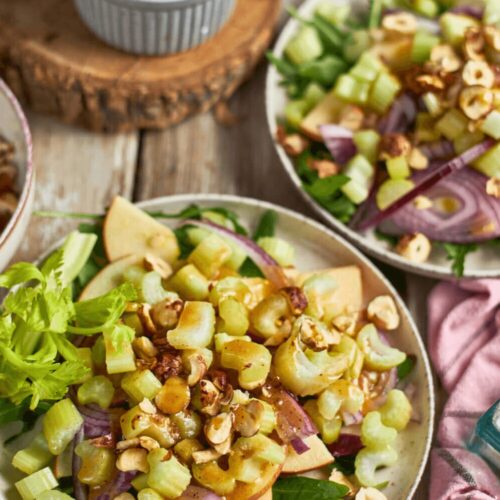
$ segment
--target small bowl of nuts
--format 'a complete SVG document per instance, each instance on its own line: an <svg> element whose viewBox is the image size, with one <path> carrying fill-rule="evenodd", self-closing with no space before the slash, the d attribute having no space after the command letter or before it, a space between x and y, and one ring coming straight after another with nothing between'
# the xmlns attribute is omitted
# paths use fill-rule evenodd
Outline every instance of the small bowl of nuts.
<svg viewBox="0 0 500 500"><path fill-rule="evenodd" d="M34 174L32 160L32 139L27 120L17 100L4 81L0 79L0 231L0 271L6 266L15 253L25 232L29 219L33 202L34 190Z"/></svg>

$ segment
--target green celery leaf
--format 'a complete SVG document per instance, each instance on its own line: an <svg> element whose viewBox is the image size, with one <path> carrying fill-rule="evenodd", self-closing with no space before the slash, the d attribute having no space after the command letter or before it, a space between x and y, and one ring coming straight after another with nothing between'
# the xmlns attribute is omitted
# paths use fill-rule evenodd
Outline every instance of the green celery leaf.
<svg viewBox="0 0 500 500"><path fill-rule="evenodd" d="M32 281L45 282L45 277L41 271L32 263L20 262L13 265L4 273L0 275L0 288L10 288L14 286Z"/></svg>
<svg viewBox="0 0 500 500"><path fill-rule="evenodd" d="M412 355L408 355L405 360L401 364L397 366L397 370L398 380L400 381L405 379L413 370L416 364L417 359L416 356Z"/></svg>
<svg viewBox="0 0 500 500"><path fill-rule="evenodd" d="M278 221L278 217L277 213L273 210L266 210L262 216L255 231L253 235L253 240L257 241L260 237L273 237L275 233L276 225Z"/></svg>
<svg viewBox="0 0 500 500"><path fill-rule="evenodd" d="M330 481L313 479L302 477L289 477L285 478L279 478L273 486L272 490L273 494L273 500L331 500L340 499L347 495L349 488L343 485Z"/></svg>
<svg viewBox="0 0 500 500"><path fill-rule="evenodd" d="M447 254L447 259L452 261L452 270L456 277L462 277L464 272L465 262L466 256L470 253L474 252L478 249L478 245L474 243L465 244L449 243L441 243Z"/></svg>
<svg viewBox="0 0 500 500"><path fill-rule="evenodd" d="M336 218L344 223L348 223L356 211L357 208L355 204L341 192L338 192L333 199L318 199L317 202L322 206Z"/></svg>
<svg viewBox="0 0 500 500"><path fill-rule="evenodd" d="M135 331L131 328L124 324L117 323L109 328L105 329L105 333L111 338L111 342L113 347L116 351L120 350L122 345L131 343L135 336Z"/></svg>

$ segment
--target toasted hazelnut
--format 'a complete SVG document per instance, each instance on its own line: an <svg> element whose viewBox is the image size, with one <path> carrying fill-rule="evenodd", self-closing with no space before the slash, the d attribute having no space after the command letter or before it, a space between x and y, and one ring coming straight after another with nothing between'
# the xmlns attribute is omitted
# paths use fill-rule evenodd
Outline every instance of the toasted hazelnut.
<svg viewBox="0 0 500 500"><path fill-rule="evenodd" d="M139 318L143 327L148 333L153 334L159 333L153 321L151 315L151 306L148 304L141 304L137 312Z"/></svg>
<svg viewBox="0 0 500 500"><path fill-rule="evenodd" d="M348 335L354 335L356 331L356 327L358 322L359 317L359 313L353 313L349 314L344 314L337 316L332 320L332 324L339 332L344 333Z"/></svg>
<svg viewBox="0 0 500 500"><path fill-rule="evenodd" d="M9 191L5 191L7 192L0 193L0 210L4 210L12 214L16 209L18 204L18 199L16 195Z"/></svg>
<svg viewBox="0 0 500 500"><path fill-rule="evenodd" d="M334 162L330 160L316 160L318 159L308 162L308 166L313 170L318 171L318 178L322 179L338 174L340 170L339 166Z"/></svg>
<svg viewBox="0 0 500 500"><path fill-rule="evenodd" d="M148 399L144 398L138 405L141 410L145 413L153 415L157 412L156 406Z"/></svg>
<svg viewBox="0 0 500 500"><path fill-rule="evenodd" d="M356 105L348 104L342 108L341 112L340 112L338 124L341 126L353 131L357 131L361 129L363 124L364 118L364 113L363 109Z"/></svg>
<svg viewBox="0 0 500 500"><path fill-rule="evenodd" d="M188 385L192 387L196 385L207 373L208 369L205 359L200 353L195 352L186 358L185 362L188 366L189 370L189 375L187 379Z"/></svg>
<svg viewBox="0 0 500 500"><path fill-rule="evenodd" d="M491 177L487 182L486 186L486 190L487 194L491 196L496 198L500 198L500 177Z"/></svg>
<svg viewBox="0 0 500 500"><path fill-rule="evenodd" d="M349 488L348 495L353 495L355 494L357 489L342 472L336 469L333 469L329 477L329 481L335 482L335 483L343 485Z"/></svg>
<svg viewBox="0 0 500 500"><path fill-rule="evenodd" d="M414 234L403 236L399 241L396 247L396 252L411 261L419 263L425 262L428 258L432 249L431 241L422 233L414 233Z"/></svg>
<svg viewBox="0 0 500 500"><path fill-rule="evenodd" d="M220 453L220 455L226 455L230 453L231 452L232 444L232 436L229 436L225 441L219 444L214 444L213 447L214 448L216 452Z"/></svg>
<svg viewBox="0 0 500 500"><path fill-rule="evenodd" d="M486 43L496 51L500 51L500 29L494 26L485 26L483 29L484 36Z"/></svg>
<svg viewBox="0 0 500 500"><path fill-rule="evenodd" d="M234 419L234 415L229 412L227 413L222 413L209 419L204 428L205 436L210 444L215 445L223 443L231 436Z"/></svg>
<svg viewBox="0 0 500 500"><path fill-rule="evenodd" d="M485 58L484 52L485 44L485 38L482 31L479 27L471 27L466 30L465 35L464 43L463 47L466 57L471 60L484 60Z"/></svg>
<svg viewBox="0 0 500 500"><path fill-rule="evenodd" d="M307 149L309 145L309 141L305 138L299 134L295 133L295 134L286 135L283 139L278 142L283 146L286 153L291 156L295 157L299 155Z"/></svg>
<svg viewBox="0 0 500 500"><path fill-rule="evenodd" d="M252 400L246 405L239 405L234 412L234 429L245 437L250 437L256 434L260 428L262 419L265 409L263 404L257 400Z"/></svg>
<svg viewBox="0 0 500 500"><path fill-rule="evenodd" d="M203 464L215 460L219 459L222 455L218 451L211 449L206 450L196 451L192 453L192 457L195 464Z"/></svg>
<svg viewBox="0 0 500 500"><path fill-rule="evenodd" d="M468 86L473 86L477 85L482 87L491 88L495 82L495 74L486 61L481 61L469 60L463 68L462 75L463 80Z"/></svg>
<svg viewBox="0 0 500 500"><path fill-rule="evenodd" d="M142 337L137 337L133 340L132 345L134 352L138 358L145 360L149 360L156 357L158 353L158 349L157 349L149 338L144 336L140 336Z"/></svg>
<svg viewBox="0 0 500 500"><path fill-rule="evenodd" d="M213 416L217 415L219 411L221 406L220 399L220 392L210 380L204 379L199 382L200 396L201 412L208 415Z"/></svg>
<svg viewBox="0 0 500 500"><path fill-rule="evenodd" d="M422 91L439 91L445 89L445 84L443 80L440 76L431 74L424 74L416 77L415 79L418 86Z"/></svg>
<svg viewBox="0 0 500 500"><path fill-rule="evenodd" d="M402 156L407 156L411 151L411 145L409 141L403 134L395 133L391 133L383 135L380 145L380 159L385 160Z"/></svg>
<svg viewBox="0 0 500 500"><path fill-rule="evenodd" d="M172 273L172 268L169 263L158 257L148 252L145 256L143 261L145 269L149 271L155 271L160 275L162 279L167 279Z"/></svg>
<svg viewBox="0 0 500 500"><path fill-rule="evenodd" d="M387 500L387 497L379 490L376 488L370 487L368 488L361 488L358 492L355 497L355 500Z"/></svg>
<svg viewBox="0 0 500 500"><path fill-rule="evenodd" d="M460 69L462 62L451 45L446 44L442 44L436 46L432 48L430 56L430 61L436 66L438 70L448 73L454 72Z"/></svg>
<svg viewBox="0 0 500 500"><path fill-rule="evenodd" d="M409 13L403 12L398 12L400 13L390 14L383 17L382 24L382 28L386 31L397 34L410 35L415 33L417 29L417 20L415 16Z"/></svg>
<svg viewBox="0 0 500 500"><path fill-rule="evenodd" d="M369 321L375 324L376 327L383 330L393 330L399 327L400 320L399 313L393 298L389 295L381 295L372 300L367 307L367 314Z"/></svg>
<svg viewBox="0 0 500 500"><path fill-rule="evenodd" d="M492 110L493 106L494 94L489 90L478 86L474 86L463 89L459 97L459 103L460 107L466 116L472 120L477 120L485 116Z"/></svg>
<svg viewBox="0 0 500 500"><path fill-rule="evenodd" d="M302 289L298 287L293 286L289 287L281 288L280 293L284 295L287 300L291 310L294 315L299 315L304 312L308 305L308 301L306 296Z"/></svg>
<svg viewBox="0 0 500 500"><path fill-rule="evenodd" d="M157 329L170 329L176 326L183 308L183 303L181 299L173 298L167 298L154 305L151 309L151 317Z"/></svg>
<svg viewBox="0 0 500 500"><path fill-rule="evenodd" d="M146 473L149 471L149 465L147 459L148 451L142 448L128 448L121 453L116 461L116 468L123 472L134 471L138 471Z"/></svg>
<svg viewBox="0 0 500 500"><path fill-rule="evenodd" d="M169 352L163 352L157 356L157 360L152 370L156 377L163 383L170 377L179 375L182 371L182 360L180 356L176 354Z"/></svg>
<svg viewBox="0 0 500 500"><path fill-rule="evenodd" d="M473 225L471 229L471 234L475 236L479 236L479 237L492 234L495 230L496 229L496 225L493 221L489 220L487 222L481 221L474 224Z"/></svg>
<svg viewBox="0 0 500 500"><path fill-rule="evenodd" d="M408 159L408 163L410 167L416 170L422 170L427 168L429 164L429 160L422 152L418 147L413 147L409 155Z"/></svg>
<svg viewBox="0 0 500 500"><path fill-rule="evenodd" d="M92 445L98 448L114 448L116 444L113 434L108 434L106 435L97 437L92 439L91 442Z"/></svg>
<svg viewBox="0 0 500 500"><path fill-rule="evenodd" d="M430 208L434 205L431 199L423 195L420 195L415 198L414 203L415 208L419 210L425 210Z"/></svg>
<svg viewBox="0 0 500 500"><path fill-rule="evenodd" d="M307 347L316 352L322 351L327 349L332 345L338 344L340 340L340 336L339 332L329 330L326 326L319 325L310 319L304 318L300 325L300 336L301 340Z"/></svg>
<svg viewBox="0 0 500 500"><path fill-rule="evenodd" d="M141 436L138 438L140 447L145 449L146 450L150 451L154 449L160 448L160 446L158 442L154 439L150 437L146 436Z"/></svg>

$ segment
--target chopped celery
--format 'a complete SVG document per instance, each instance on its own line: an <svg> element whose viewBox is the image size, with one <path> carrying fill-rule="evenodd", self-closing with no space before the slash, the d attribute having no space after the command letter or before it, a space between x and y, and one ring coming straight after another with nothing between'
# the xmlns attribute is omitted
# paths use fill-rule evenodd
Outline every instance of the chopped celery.
<svg viewBox="0 0 500 500"><path fill-rule="evenodd" d="M416 122L416 140L418 143L423 142L431 142L439 139L441 135L439 131L435 127L435 122L433 117L428 113L417 113Z"/></svg>
<svg viewBox="0 0 500 500"><path fill-rule="evenodd" d="M106 409L110 406L114 396L114 388L112 382L105 376L99 375L94 377L93 377L80 386L77 394L79 403L83 405L94 403L98 404L101 408Z"/></svg>
<svg viewBox="0 0 500 500"><path fill-rule="evenodd" d="M144 399L152 400L158 393L161 389L162 385L155 375L148 369L143 370L138 370L132 373L125 375L121 381L121 387L134 402L138 403Z"/></svg>
<svg viewBox="0 0 500 500"><path fill-rule="evenodd" d="M232 249L222 238L215 234L211 234L198 245L188 257L188 262L196 266L201 271L203 275L210 279L216 275L220 268L232 255Z"/></svg>
<svg viewBox="0 0 500 500"><path fill-rule="evenodd" d="M12 465L16 468L27 474L32 474L47 466L53 458L53 456L49 450L47 443L43 434L38 434L27 448L18 451L14 456L12 460Z"/></svg>
<svg viewBox="0 0 500 500"><path fill-rule="evenodd" d="M365 366L370 369L378 371L384 371L395 367L402 363L406 358L406 354L399 350L383 343L376 329L373 324L368 324L360 331L357 337L357 343L365 357Z"/></svg>
<svg viewBox="0 0 500 500"><path fill-rule="evenodd" d="M108 374L113 374L130 372L136 370L134 350L133 352L131 341L124 339L117 345L114 345L112 331L104 331L103 336L106 354L106 366Z"/></svg>
<svg viewBox="0 0 500 500"><path fill-rule="evenodd" d="M375 55L367 53L363 53L356 64L349 72L350 75L357 79L361 81L368 82L374 82L375 80L381 72L387 71L387 69L380 59Z"/></svg>
<svg viewBox="0 0 500 500"><path fill-rule="evenodd" d="M497 140L500 140L500 111L492 110L488 115L484 121L481 126L481 130L486 134L492 137Z"/></svg>
<svg viewBox="0 0 500 500"><path fill-rule="evenodd" d="M89 370L87 374L80 380L76 383L82 383L91 378L93 373L93 369L92 350L89 348L78 348L78 357L82 362Z"/></svg>
<svg viewBox="0 0 500 500"><path fill-rule="evenodd" d="M355 471L356 477L360 483L364 486L374 487L381 483L380 479L376 475L376 470L381 467L394 465L398 458L398 454L392 447L388 446L384 449L380 450L375 450L368 448L362 449L357 455L355 461Z"/></svg>
<svg viewBox="0 0 500 500"><path fill-rule="evenodd" d="M289 42L285 49L285 53L289 60L298 65L310 61L314 60L321 56L323 49L322 43L318 33L313 27L307 26L303 26L295 36Z"/></svg>
<svg viewBox="0 0 500 500"><path fill-rule="evenodd" d="M188 264L180 269L169 281L168 285L179 294L185 300L204 300L208 297L209 291L209 283L206 277L192 264Z"/></svg>
<svg viewBox="0 0 500 500"><path fill-rule="evenodd" d="M366 157L371 164L375 164L377 160L378 156L378 149L380 141L380 136L375 130L369 129L367 130L361 130L354 133L353 138L355 144L359 153Z"/></svg>
<svg viewBox="0 0 500 500"><path fill-rule="evenodd" d="M401 85L397 78L391 74L382 72L378 76L371 89L368 101L368 104L371 108L380 113L385 113L394 101L401 88Z"/></svg>
<svg viewBox="0 0 500 500"><path fill-rule="evenodd" d="M247 342L251 342L253 340L248 336L244 335L242 336L238 336L230 335L226 333L219 333L214 336L214 341L215 351L220 353L223 349L226 344L235 340L242 340Z"/></svg>
<svg viewBox="0 0 500 500"><path fill-rule="evenodd" d="M412 6L414 10L425 17L434 18L438 15L440 8L438 4L435 0L413 0Z"/></svg>
<svg viewBox="0 0 500 500"><path fill-rule="evenodd" d="M305 100L292 100L286 104L284 112L287 123L291 126L295 128L299 128L303 120L310 109L310 104Z"/></svg>
<svg viewBox="0 0 500 500"><path fill-rule="evenodd" d="M179 497L191 482L191 474L188 468L180 463L177 458L168 451L164 449L159 448L151 451L148 455L148 460L150 467L150 471L148 474L148 485L166 498L175 498Z"/></svg>
<svg viewBox="0 0 500 500"><path fill-rule="evenodd" d="M320 3L317 7L315 13L319 16L328 21L335 26L343 24L347 19L351 11L351 7L348 5L339 5L328 0L327 0Z"/></svg>
<svg viewBox="0 0 500 500"><path fill-rule="evenodd" d="M388 393L386 401L378 410L381 416L382 421L384 425L394 428L398 431L402 431L408 424L410 420L412 412L412 407L407 397L404 392L396 389L393 389Z"/></svg>
<svg viewBox="0 0 500 500"><path fill-rule="evenodd" d="M280 464L284 462L285 458L285 451L283 446L282 446L272 439L260 433L259 433L251 437L240 437L233 446L234 450L242 450L245 452L251 452L253 456L269 463Z"/></svg>
<svg viewBox="0 0 500 500"><path fill-rule="evenodd" d="M456 154L460 154L469 149L475 145L478 144L484 140L484 135L481 131L477 130L473 132L467 132L459 136L453 140L453 144Z"/></svg>
<svg viewBox="0 0 500 500"><path fill-rule="evenodd" d="M387 170L391 179L407 179L410 175L410 169L406 157L400 156L401 157L391 158L386 161Z"/></svg>
<svg viewBox="0 0 500 500"><path fill-rule="evenodd" d="M174 414L171 417L172 422L175 426L179 432L182 439L192 439L199 435L202 430L202 424L201 417L194 411L189 410L185 410Z"/></svg>
<svg viewBox="0 0 500 500"><path fill-rule="evenodd" d="M304 98L308 103L311 108L315 106L324 98L326 94L323 88L319 85L317 83L311 82L307 87L304 94Z"/></svg>
<svg viewBox="0 0 500 500"><path fill-rule="evenodd" d="M92 348L92 360L95 365L100 368L104 368L105 364L106 354L103 335L99 335Z"/></svg>
<svg viewBox="0 0 500 500"><path fill-rule="evenodd" d="M276 413L272 405L264 401L258 400L263 405L264 411L261 416L260 421L260 425L259 432L263 434L270 434L275 428L277 424L277 418Z"/></svg>
<svg viewBox="0 0 500 500"><path fill-rule="evenodd" d="M433 35L426 31L420 30L414 35L412 49L411 58L412 62L420 64L428 60L430 56L432 48L439 44L439 39L437 36Z"/></svg>
<svg viewBox="0 0 500 500"><path fill-rule="evenodd" d="M162 495L155 490L151 488L145 488L140 491L139 491L137 499L140 500L163 500L164 498Z"/></svg>
<svg viewBox="0 0 500 500"><path fill-rule="evenodd" d="M341 187L342 192L354 203L359 204L363 202L369 195L375 172L373 165L362 155L358 154L350 160L344 169L343 173L351 179L348 183Z"/></svg>
<svg viewBox="0 0 500 500"><path fill-rule="evenodd" d="M474 161L472 165L479 171L485 175L489 177L500 177L500 143L497 144L478 159Z"/></svg>
<svg viewBox="0 0 500 500"><path fill-rule="evenodd" d="M346 63L338 57L332 55L328 55L319 59L301 64L298 68L299 75L318 83L326 87L331 87L342 73L346 71L347 67ZM313 103L308 98L306 89L305 100L313 107L320 99Z"/></svg>
<svg viewBox="0 0 500 500"><path fill-rule="evenodd" d="M295 249L290 243L280 238L274 237L263 237L258 240L258 245L277 261L280 266L284 267L293 266L295 261Z"/></svg>
<svg viewBox="0 0 500 500"><path fill-rule="evenodd" d="M462 112L455 108L451 108L436 124L435 127L437 131L438 131L448 139L453 140L465 133L468 125L468 120Z"/></svg>
<svg viewBox="0 0 500 500"><path fill-rule="evenodd" d="M370 46L371 42L370 33L366 30L357 30L351 32L350 37L349 43L346 43L343 49L344 56L346 60L352 63L356 61Z"/></svg>
<svg viewBox="0 0 500 500"><path fill-rule="evenodd" d="M149 304L153 305L165 299L172 295L172 293L167 291L163 288L162 281L160 274L154 271L144 274L140 282L140 292L142 301Z"/></svg>
<svg viewBox="0 0 500 500"><path fill-rule="evenodd" d="M464 41L466 29L473 27L477 27L481 24L477 20L469 16L447 12L440 17L439 21L444 39L449 43L458 46Z"/></svg>
<svg viewBox="0 0 500 500"><path fill-rule="evenodd" d="M137 491L139 491L147 488L148 487L147 482L147 474L145 473L140 473L134 477L131 482L133 488Z"/></svg>
<svg viewBox="0 0 500 500"><path fill-rule="evenodd" d="M440 100L436 94L431 92L428 92L421 97L425 106L430 115L434 117L440 115L442 111L442 106Z"/></svg>
<svg viewBox="0 0 500 500"><path fill-rule="evenodd" d="M317 400L311 399L304 404L304 409L311 418L318 429L325 444L330 444L336 441L339 437L342 426L342 420L338 415L331 419L326 419L319 413Z"/></svg>
<svg viewBox="0 0 500 500"><path fill-rule="evenodd" d="M211 234L210 231L204 228L196 227L191 227L187 229L187 231L189 242L195 247L201 243L201 241L207 237Z"/></svg>
<svg viewBox="0 0 500 500"><path fill-rule="evenodd" d="M364 416L361 428L361 438L364 445L371 449L384 449L387 445L391 445L395 440L397 436L397 432L394 428L385 426L382 422L381 414L377 411L371 411Z"/></svg>
<svg viewBox="0 0 500 500"><path fill-rule="evenodd" d="M193 464L192 469L193 476L199 484L221 496L227 495L233 491L235 487L236 481L230 471L222 469L215 460L210 462L199 464Z"/></svg>
<svg viewBox="0 0 500 500"><path fill-rule="evenodd" d="M233 297L229 297L222 299L219 303L219 313L218 330L230 335L239 336L243 335L248 331L249 323L248 311L245 306Z"/></svg>
<svg viewBox="0 0 500 500"><path fill-rule="evenodd" d="M388 179L379 188L376 195L376 202L379 209L383 210L391 205L414 187L414 183L410 180L406 179Z"/></svg>
<svg viewBox="0 0 500 500"><path fill-rule="evenodd" d="M204 302L191 302L187 301L185 305L180 317L177 327L167 333L167 338L170 345L177 349L193 349L207 347L211 343L215 329L215 312L213 307L210 303Z"/></svg>
<svg viewBox="0 0 500 500"><path fill-rule="evenodd" d="M57 487L58 483L50 468L47 467L30 475L15 483L15 486L19 494L23 500L37 500L42 493L53 489Z"/></svg>
<svg viewBox="0 0 500 500"><path fill-rule="evenodd" d="M90 440L80 442L75 449L75 454L81 458L82 464L78 474L78 479L83 483L90 486L99 486L110 480L113 474L116 459L113 449L94 446Z"/></svg>
<svg viewBox="0 0 500 500"><path fill-rule="evenodd" d="M196 439L190 438L185 438L180 441L174 446L174 450L176 454L184 464L191 466L193 462L193 452L204 450L204 446Z"/></svg>
<svg viewBox="0 0 500 500"><path fill-rule="evenodd" d="M338 79L334 89L335 96L348 102L351 102L359 104L364 104L367 102L370 90L370 84L359 80L348 74L343 74Z"/></svg>
<svg viewBox="0 0 500 500"><path fill-rule="evenodd" d="M48 490L37 496L37 500L73 500L73 497L72 497L67 494L60 491L54 490Z"/></svg>
<svg viewBox="0 0 500 500"><path fill-rule="evenodd" d="M52 454L59 455L72 440L84 422L82 417L73 403L70 399L66 398L57 402L48 410L43 419L43 433L48 445L48 448Z"/></svg>

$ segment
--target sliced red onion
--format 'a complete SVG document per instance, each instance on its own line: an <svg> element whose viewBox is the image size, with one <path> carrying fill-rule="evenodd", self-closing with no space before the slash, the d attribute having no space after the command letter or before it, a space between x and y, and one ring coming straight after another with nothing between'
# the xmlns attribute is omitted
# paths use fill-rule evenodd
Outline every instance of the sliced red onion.
<svg viewBox="0 0 500 500"><path fill-rule="evenodd" d="M453 7L448 11L452 13L464 15L475 18L475 19L482 20L484 10L481 6L475 5L461 5Z"/></svg>
<svg viewBox="0 0 500 500"><path fill-rule="evenodd" d="M300 455L306 452L310 449L308 445L305 443L303 439L299 438L294 438L290 443L296 453Z"/></svg>
<svg viewBox="0 0 500 500"><path fill-rule="evenodd" d="M405 234L419 232L434 240L458 243L468 243L489 240L500 236L500 200L486 194L486 177L470 168L466 168L442 180L426 192L425 196L434 202L431 208L424 210L417 209L414 204L409 203L387 220L391 225L387 227L387 232L394 234ZM447 198L455 199L459 208L454 213L447 213L440 210L436 200ZM488 228L488 230L480 231L481 228Z"/></svg>
<svg viewBox="0 0 500 500"><path fill-rule="evenodd" d="M176 499L178 500L221 500L221 497L209 490L198 486L191 485L182 493L183 494Z"/></svg>
<svg viewBox="0 0 500 500"><path fill-rule="evenodd" d="M311 435L315 435L319 432L311 419L299 403L289 392L279 385L274 385L268 384L262 388L262 398L274 406L277 416L277 433L284 443L292 443L296 438L303 439Z"/></svg>
<svg viewBox="0 0 500 500"><path fill-rule="evenodd" d="M95 405L78 405L78 409L84 420L84 432L86 438L94 438L109 434L112 432L112 420L109 412Z"/></svg>
<svg viewBox="0 0 500 500"><path fill-rule="evenodd" d="M123 493L127 492L131 487L131 482L135 477L138 473L135 471L130 471L126 472L118 471L112 481L101 486L94 496L95 500L114 500L118 496Z"/></svg>
<svg viewBox="0 0 500 500"><path fill-rule="evenodd" d="M417 104L415 99L408 93L404 93L395 100L389 111L380 122L378 126L378 130L382 135L391 133L406 132L411 124L414 122L417 112Z"/></svg>
<svg viewBox="0 0 500 500"><path fill-rule="evenodd" d="M192 225L210 230L219 235L232 241L244 249L249 257L254 262L264 275L276 288L280 289L289 285L289 281L282 268L273 258L252 240L229 229L205 219L201 220L187 219L181 225Z"/></svg>
<svg viewBox="0 0 500 500"><path fill-rule="evenodd" d="M447 159L451 157L455 154L455 150L452 142L447 140L439 140L418 146L418 148L428 159L430 161L441 159Z"/></svg>
<svg viewBox="0 0 500 500"><path fill-rule="evenodd" d="M320 126L320 131L323 137L324 142L332 155L333 159L337 162L342 165L346 164L357 152L357 148L353 140L353 131L339 125L330 124Z"/></svg>
<svg viewBox="0 0 500 500"><path fill-rule="evenodd" d="M87 494L86 487L79 481L78 476L82 463L81 459L75 452L77 446L83 441L84 437L84 430L83 425L75 436L72 442L72 475L74 494L76 500L87 500Z"/></svg>
<svg viewBox="0 0 500 500"><path fill-rule="evenodd" d="M353 434L343 434L341 433L338 439L327 447L334 457L340 457L354 455L363 448L363 444L361 440L360 436Z"/></svg>
<svg viewBox="0 0 500 500"><path fill-rule="evenodd" d="M494 146L497 142L492 139L488 139L474 146L455 158L446 162L426 175L416 184L414 188L389 206L384 210L380 211L360 224L358 230L364 230L377 226L382 222L395 214L418 196L425 193L443 179L451 174L460 170L481 156Z"/></svg>

